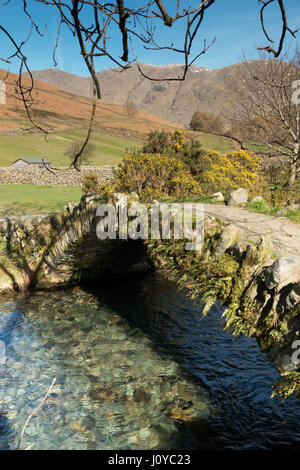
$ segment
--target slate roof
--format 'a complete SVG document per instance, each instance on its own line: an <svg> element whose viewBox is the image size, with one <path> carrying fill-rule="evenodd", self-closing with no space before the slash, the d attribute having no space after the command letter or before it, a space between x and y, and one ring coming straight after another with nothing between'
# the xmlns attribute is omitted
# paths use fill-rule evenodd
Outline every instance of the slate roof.
<svg viewBox="0 0 300 470"><path fill-rule="evenodd" d="M28 157L21 157L19 158L12 163L15 163L20 160L22 160L28 163L41 164L51 164L51 162L44 158Z"/></svg>

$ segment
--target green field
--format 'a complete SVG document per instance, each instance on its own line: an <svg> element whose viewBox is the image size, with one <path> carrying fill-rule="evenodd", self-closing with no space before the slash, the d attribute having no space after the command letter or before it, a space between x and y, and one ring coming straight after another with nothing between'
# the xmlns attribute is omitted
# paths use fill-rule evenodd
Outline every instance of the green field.
<svg viewBox="0 0 300 470"><path fill-rule="evenodd" d="M79 201L82 195L82 191L80 187L56 187L19 184L0 184L0 216L21 216L31 214L40 214L56 212L62 210L66 204L71 201Z"/></svg>
<svg viewBox="0 0 300 470"><path fill-rule="evenodd" d="M191 134L193 138L199 140L205 150L214 150L220 153L224 153L229 152L233 150L237 151L237 148L232 140L227 138L214 135L201 132L193 132Z"/></svg>
<svg viewBox="0 0 300 470"><path fill-rule="evenodd" d="M49 135L46 141L44 136L39 134L7 135L0 135L0 166L10 166L13 161L20 157L42 157L51 161L54 166L69 166L70 162L69 157L65 155L65 151L73 141L83 140L86 135L86 130L72 130L70 131ZM142 142L109 135L97 132L93 132L91 140L95 146L95 154L91 159L89 164L93 166L111 165L115 165L119 163L126 150L136 149L140 149L143 144ZM195 132L190 134L194 138L198 139L205 149L212 149L224 153L228 151L236 149L232 141L229 139L199 132Z"/></svg>
<svg viewBox="0 0 300 470"><path fill-rule="evenodd" d="M69 166L71 160L65 155L65 151L72 141L83 140L86 135L86 130L72 130L72 131L49 135L46 141L44 136L31 134L11 136L12 135L0 135L0 166L10 166L13 161L20 157L42 157L51 161L54 166ZM95 166L110 165L118 164L126 149L136 148L140 148L143 143L127 139L94 132L91 140L95 146L95 156L91 159L90 164Z"/></svg>

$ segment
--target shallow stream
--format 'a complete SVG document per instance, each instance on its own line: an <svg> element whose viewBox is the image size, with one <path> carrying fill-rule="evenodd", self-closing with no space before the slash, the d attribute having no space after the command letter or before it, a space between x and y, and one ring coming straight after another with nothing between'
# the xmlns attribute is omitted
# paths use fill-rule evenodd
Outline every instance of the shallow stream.
<svg viewBox="0 0 300 470"><path fill-rule="evenodd" d="M177 290L175 284L158 276L149 275L144 278L106 284L102 282L90 288L34 294L27 297L18 297L0 302L0 338L6 345L6 363L0 366L0 449L15 449L22 427L31 411L40 403L55 376L56 384L42 409L31 420L25 432L22 448L30 446L34 449L281 449L300 448L300 401L292 397L282 404L278 398L271 399L272 384L280 377L275 368L263 355L254 339L244 338L233 341L231 335L223 331L222 309L216 306L203 320L200 306L188 299L185 293Z"/></svg>

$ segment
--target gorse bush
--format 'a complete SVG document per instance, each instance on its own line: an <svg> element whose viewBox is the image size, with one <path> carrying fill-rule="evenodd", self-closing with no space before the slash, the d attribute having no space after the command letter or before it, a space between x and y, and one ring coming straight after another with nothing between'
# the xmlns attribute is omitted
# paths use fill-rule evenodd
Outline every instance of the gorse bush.
<svg viewBox="0 0 300 470"><path fill-rule="evenodd" d="M169 145L171 150L177 154L178 154L183 151L185 144L185 135L184 131L180 130L181 129L177 129L171 134L170 139L170 143Z"/></svg>
<svg viewBox="0 0 300 470"><path fill-rule="evenodd" d="M183 130L177 128L174 132L168 133L164 131L160 132L156 131L149 134L148 141L143 148L143 152L147 153L152 151L177 158L199 183L205 193L219 191L228 192L243 187L256 194L260 194L262 185L264 184L261 174L261 162L260 158L250 152L242 151L230 152L224 155L216 151L205 151L199 141L194 139L187 141Z"/></svg>
<svg viewBox="0 0 300 470"><path fill-rule="evenodd" d="M202 149L199 143L186 144L184 131L177 129L173 132L158 131L150 132L148 140L141 152L136 153L132 152L125 155L123 160L115 171L114 178L112 182L99 185L92 174L84 180L83 191L92 191L105 194L108 199L115 192L121 192L125 193L136 192L143 201L150 202L154 199L158 199L162 197L185 197L198 195L202 194L200 184L193 175L195 173L195 167L189 164L192 157L195 161ZM190 148L194 148L192 152L188 152ZM193 168L193 174L190 169Z"/></svg>
<svg viewBox="0 0 300 470"><path fill-rule="evenodd" d="M210 192L216 190L225 192L225 193L242 187L251 191L258 193L263 183L260 170L260 158L252 153L240 150L240 151L226 153L225 155L215 151L206 151L202 157L203 163L203 171L199 176L199 180L206 192Z"/></svg>
<svg viewBox="0 0 300 470"><path fill-rule="evenodd" d="M278 163L271 165L269 165L265 170L265 175L267 182L271 184L272 185L281 185L286 182L287 182L288 178L289 172L288 166L283 162L279 163Z"/></svg>
<svg viewBox="0 0 300 470"><path fill-rule="evenodd" d="M177 155L184 164L190 171L194 177L198 179L201 174L205 169L205 162L203 158L205 152L201 144L198 140L193 140L189 143L185 143L181 152Z"/></svg>
<svg viewBox="0 0 300 470"><path fill-rule="evenodd" d="M151 131L148 135L148 139L142 149L142 153L156 153L172 155L182 152L186 144L185 134L183 130L177 129L172 132L166 132L165 130L159 131Z"/></svg>
<svg viewBox="0 0 300 470"><path fill-rule="evenodd" d="M98 178L97 174L92 173L90 174L85 176L82 183L82 190L86 193L92 192L93 193L98 193L99 191L99 187Z"/></svg>
<svg viewBox="0 0 300 470"><path fill-rule="evenodd" d="M154 199L166 196L175 196L173 197L201 194L201 188L199 183L191 174L189 170L185 168L184 164L177 158L159 154L146 154L142 153L134 154L130 154L124 155L124 159L116 171L114 181L112 185L105 185L100 188L108 195L113 186L113 191L127 193L136 192L143 201L150 202Z"/></svg>
<svg viewBox="0 0 300 470"><path fill-rule="evenodd" d="M125 155L122 162L115 171L114 178L112 182L99 185L95 175L91 175L84 180L83 190L102 193L109 197L115 192L121 192L125 193L136 192L142 200L147 202L164 197L183 198L208 194L215 191L227 192L242 187L257 193L262 181L260 174L260 159L253 154L243 151L237 151L223 155L215 151L204 151L199 141L186 142L184 130L177 129L173 132L151 132L142 152L132 152Z"/></svg>
<svg viewBox="0 0 300 470"><path fill-rule="evenodd" d="M142 150L143 153L155 153L168 154L170 151L170 144L169 142L170 138L170 134L163 130L164 131L151 131L149 132L147 141L143 147Z"/></svg>
<svg viewBox="0 0 300 470"><path fill-rule="evenodd" d="M270 205L275 206L284 206L295 203L295 197L293 193L285 188L275 187L274 189L270 189L266 192L264 196L266 200Z"/></svg>
<svg viewBox="0 0 300 470"><path fill-rule="evenodd" d="M198 140L194 139L188 142L186 139L184 131L180 129L176 129L174 132L158 131L151 131L148 136L148 140L142 149L142 152L147 154L152 153L159 153L163 155L167 155L179 158L182 163L189 169L193 176L197 177L203 170L203 162L202 158L204 151L201 144Z"/></svg>

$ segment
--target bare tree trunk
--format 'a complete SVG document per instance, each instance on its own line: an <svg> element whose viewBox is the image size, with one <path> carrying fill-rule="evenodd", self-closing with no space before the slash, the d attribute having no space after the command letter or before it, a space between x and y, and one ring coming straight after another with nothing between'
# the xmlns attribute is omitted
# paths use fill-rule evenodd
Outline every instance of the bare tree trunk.
<svg viewBox="0 0 300 470"><path fill-rule="evenodd" d="M293 161L293 162L290 167L290 171L288 180L287 185L288 188L292 188L294 185L296 177L297 171L297 166L296 161Z"/></svg>
<svg viewBox="0 0 300 470"><path fill-rule="evenodd" d="M289 177L287 183L288 188L292 188L294 185L297 175L297 170L298 162L300 159L300 143L295 143L294 148L293 156L292 157L292 161L290 166L290 170Z"/></svg>

